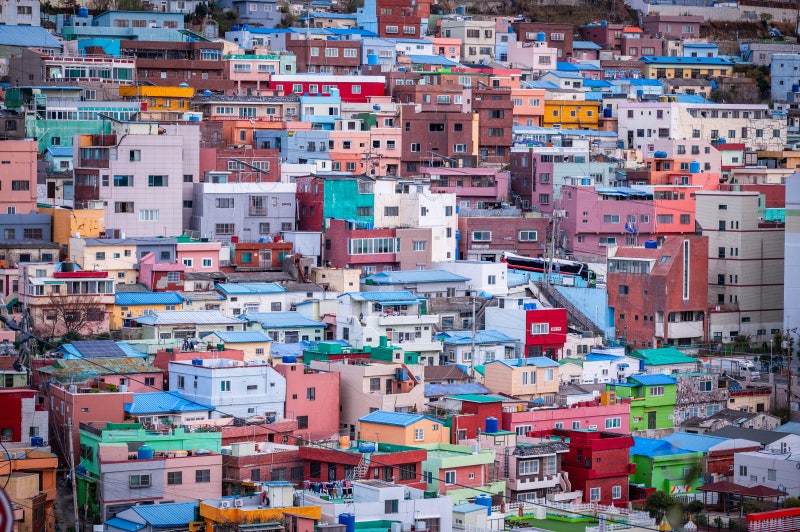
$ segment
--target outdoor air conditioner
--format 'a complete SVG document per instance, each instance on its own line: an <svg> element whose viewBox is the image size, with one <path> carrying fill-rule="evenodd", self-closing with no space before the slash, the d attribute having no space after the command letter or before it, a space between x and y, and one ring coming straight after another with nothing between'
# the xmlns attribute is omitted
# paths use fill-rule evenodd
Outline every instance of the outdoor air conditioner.
<svg viewBox="0 0 800 532"><path fill-rule="evenodd" d="M236 499L234 502L234 506L238 508L241 508L243 505L243 500L241 499Z"/></svg>
<svg viewBox="0 0 800 532"><path fill-rule="evenodd" d="M220 508L225 509L229 509L230 507L230 501L224 500L222 502L221 500Z"/></svg>

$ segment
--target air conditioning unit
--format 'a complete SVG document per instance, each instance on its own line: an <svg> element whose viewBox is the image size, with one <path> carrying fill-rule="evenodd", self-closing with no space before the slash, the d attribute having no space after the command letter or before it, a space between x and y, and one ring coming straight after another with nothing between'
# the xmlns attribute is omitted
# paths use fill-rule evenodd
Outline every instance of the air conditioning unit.
<svg viewBox="0 0 800 532"><path fill-rule="evenodd" d="M231 502L227 500L223 500L222 502L221 500L220 507L222 509L228 509L231 507L230 503Z"/></svg>
<svg viewBox="0 0 800 532"><path fill-rule="evenodd" d="M243 506L243 500L241 499L235 499L234 504L235 507L240 508Z"/></svg>

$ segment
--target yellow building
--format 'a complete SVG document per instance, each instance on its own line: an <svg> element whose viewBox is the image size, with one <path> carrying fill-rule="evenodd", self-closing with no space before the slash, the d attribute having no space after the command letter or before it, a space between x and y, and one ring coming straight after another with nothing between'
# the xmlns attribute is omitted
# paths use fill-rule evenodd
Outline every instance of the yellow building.
<svg viewBox="0 0 800 532"><path fill-rule="evenodd" d="M85 238L81 232L80 237L72 237L69 242L69 259L77 263L85 270L106 271L116 284L135 284L138 280L138 273L136 267L138 263L136 242L130 239L113 239Z"/></svg>
<svg viewBox="0 0 800 532"><path fill-rule="evenodd" d="M713 76L732 76L734 63L726 59L718 57L693 57L671 56L646 56L640 59L644 64L645 77L651 79L670 79L675 78L690 79L707 78Z"/></svg>
<svg viewBox="0 0 800 532"><path fill-rule="evenodd" d="M201 342L207 342L213 346L222 345L229 348L243 351L245 362L256 360L266 360L270 357L271 351L271 339L266 333L261 330L253 330L249 331L218 331L207 333L201 335Z"/></svg>
<svg viewBox="0 0 800 532"><path fill-rule="evenodd" d="M500 393L528 400L541 397L545 398L557 394L559 390L559 364L546 357L528 357L528 358L496 360L484 365L484 386L494 393Z"/></svg>
<svg viewBox="0 0 800 532"><path fill-rule="evenodd" d="M70 239L76 235L83 238L98 238L104 230L104 209L81 209L77 210L51 207L36 209L41 213L51 214L52 220L52 236L53 242L61 245L61 254L63 258L71 258Z"/></svg>
<svg viewBox="0 0 800 532"><path fill-rule="evenodd" d="M190 102L194 95L195 91L192 87L158 86L135 85L137 86L119 86L119 95L127 101L140 102L147 105L141 109L144 111L189 111Z"/></svg>
<svg viewBox="0 0 800 532"><path fill-rule="evenodd" d="M290 482L282 481L265 482L261 486L262 492L249 496L199 501L199 515L202 523L190 523L190 530L197 530L198 525L205 524L208 531L212 525L251 525L263 523L282 523L285 516L301 516L317 520L321 519L321 506L294 506L294 486Z"/></svg>
<svg viewBox="0 0 800 532"><path fill-rule="evenodd" d="M406 446L413 446L423 444L430 444L449 443L450 437L450 429L434 418L418 414L383 411L379 410L370 413L360 418L359 423L360 430L359 439Z"/></svg>
<svg viewBox="0 0 800 532"><path fill-rule="evenodd" d="M548 94L548 99L545 99L542 126L547 128L555 126L565 129L587 129L596 130L598 127L601 102L580 100L550 98Z"/></svg>
<svg viewBox="0 0 800 532"><path fill-rule="evenodd" d="M109 309L109 329L118 330L125 326L128 326L130 321L147 313L183 309L183 297L176 292L117 292L115 296L115 304Z"/></svg>

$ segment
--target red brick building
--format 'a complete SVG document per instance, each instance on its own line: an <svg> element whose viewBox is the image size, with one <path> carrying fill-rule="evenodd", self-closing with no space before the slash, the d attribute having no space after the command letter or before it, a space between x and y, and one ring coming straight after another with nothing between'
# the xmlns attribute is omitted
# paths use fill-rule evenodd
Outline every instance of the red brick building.
<svg viewBox="0 0 800 532"><path fill-rule="evenodd" d="M502 417L503 398L494 396L460 395L446 398L446 402L454 404L460 401L460 413L452 416L449 420L451 443L457 444L461 440L477 438L479 433L485 432L486 424L486 419L492 417L498 420Z"/></svg>
<svg viewBox="0 0 800 532"><path fill-rule="evenodd" d="M625 505L629 499L628 487L629 475L635 472L635 465L630 463L630 448L634 446L633 438L629 435L592 431L577 431L554 429L551 434L569 440L569 449L562 462L562 470L568 474L573 490L583 490L583 502L591 502L592 490L599 488L601 498L595 502L605 505Z"/></svg>
<svg viewBox="0 0 800 532"><path fill-rule="evenodd" d="M291 242L280 241L278 242L234 242L235 246L232 263L237 271L259 271L282 270L283 266L283 259L292 253L293 245Z"/></svg>
<svg viewBox="0 0 800 532"><path fill-rule="evenodd" d="M488 88L472 89L472 111L479 116L479 136L478 140L479 158L481 162L508 164L510 150L513 143L513 112L514 106L511 96L511 89L498 87Z"/></svg>
<svg viewBox="0 0 800 532"><path fill-rule="evenodd" d="M286 51L294 53L297 63L297 72L322 73L341 75L347 75L357 73L361 63L361 45L359 40L346 40L306 39L304 35L287 34Z"/></svg>
<svg viewBox="0 0 800 532"><path fill-rule="evenodd" d="M186 83L196 90L231 91L235 88L235 82L227 78L227 63L222 60L223 44L219 42L177 42L122 40L120 44L120 56L135 57L137 81L155 85L176 86L182 83Z"/></svg>
<svg viewBox="0 0 800 532"><path fill-rule="evenodd" d="M537 41L537 33L544 33L548 46L556 48L559 61L564 61L572 57L573 53L573 42L574 26L569 23L524 22L514 22L512 27L517 36L517 40L521 42L533 42Z"/></svg>
<svg viewBox="0 0 800 532"><path fill-rule="evenodd" d="M280 182L280 153L278 149L256 148L249 147L243 148L226 147L228 148L211 148L212 153L204 154L205 159L213 158L213 169L217 171L230 171L229 180L237 182Z"/></svg>
<svg viewBox="0 0 800 532"><path fill-rule="evenodd" d="M539 257L544 255L549 220L542 217L520 217L519 209L459 209L458 225L461 238L458 243L458 260L486 260L494 262L501 260L504 250L524 256Z"/></svg>
<svg viewBox="0 0 800 532"><path fill-rule="evenodd" d="M657 347L664 345L687 345L700 343L705 340L705 321L707 314L708 273L708 237L695 235L665 236L662 244L657 246L610 248L607 279L609 310L617 336L633 349Z"/></svg>
<svg viewBox="0 0 800 532"><path fill-rule="evenodd" d="M435 109L418 111L415 105L402 105L400 121L403 128L403 138L408 140L402 143L400 174L404 176L412 175L424 166L470 166L475 157L472 152L473 138L473 123L479 116L461 112L461 106L453 104L449 105L444 104Z"/></svg>
<svg viewBox="0 0 800 532"><path fill-rule="evenodd" d="M302 483L303 464L296 447L276 445L266 443L242 442L233 445L231 449L232 454L224 457L222 466L223 490L223 495L241 494L246 491L248 482L269 481L288 481L295 482L299 487Z"/></svg>
<svg viewBox="0 0 800 532"><path fill-rule="evenodd" d="M378 33L380 37L415 39L421 38L421 26L427 22L430 16L430 7L432 2L428 0L376 0L376 13L378 20Z"/></svg>

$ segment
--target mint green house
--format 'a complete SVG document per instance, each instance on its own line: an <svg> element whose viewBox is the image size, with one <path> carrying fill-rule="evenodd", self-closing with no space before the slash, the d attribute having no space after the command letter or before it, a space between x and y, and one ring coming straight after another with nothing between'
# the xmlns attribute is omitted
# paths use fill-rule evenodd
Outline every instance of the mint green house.
<svg viewBox="0 0 800 532"><path fill-rule="evenodd" d="M325 178L324 187L324 217L357 221L366 224L374 224L374 181L367 177L359 177L355 176L339 177L330 176Z"/></svg>
<svg viewBox="0 0 800 532"><path fill-rule="evenodd" d="M636 471L631 477L631 483L643 488L653 488L672 495L695 492L702 483L702 477L701 464L703 453L699 451L692 451L680 448L667 441L655 439L634 437L634 447L630 449L632 463L636 465Z"/></svg>
<svg viewBox="0 0 800 532"><path fill-rule="evenodd" d="M427 491L431 496L446 495L452 498L454 504L458 504L482 493L488 493L494 495L501 495L505 493L506 481L493 478L491 474L495 460L495 449L481 449L476 452L469 446L449 444L423 444L415 447L427 449L427 459L422 462L423 479L428 483Z"/></svg>
<svg viewBox="0 0 800 532"><path fill-rule="evenodd" d="M681 373L688 373L697 371L699 364L698 360L687 355L676 348L671 346L661 347L662 348L644 349L636 350L629 355L631 358L639 360L641 372L651 374L658 373L667 375Z"/></svg>
<svg viewBox="0 0 800 532"><path fill-rule="evenodd" d="M606 383L606 390L616 392L617 400L624 399L630 399L630 431L635 431L674 428L673 421L677 390L677 381L672 377L660 374L628 376L627 382L619 383Z"/></svg>

